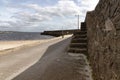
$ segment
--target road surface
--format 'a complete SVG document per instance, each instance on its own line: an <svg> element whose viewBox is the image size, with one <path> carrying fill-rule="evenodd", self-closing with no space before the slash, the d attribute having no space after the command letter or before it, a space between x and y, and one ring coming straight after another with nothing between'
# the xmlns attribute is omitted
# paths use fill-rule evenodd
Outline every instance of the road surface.
<svg viewBox="0 0 120 80"><path fill-rule="evenodd" d="M66 39L69 37L67 37L63 39L61 38L60 38L56 40L56 38L54 41L54 39L45 43L31 47L27 47L21 50L13 51L8 54L6 54L0 55L0 80L10 80L12 79L24 71L28 68L33 65L38 61L40 60L43 55L45 55L45 53L49 46L53 45L62 41L65 43L63 45L59 45L53 49L55 49L56 52L57 50L57 49L61 48L62 51L64 49L68 46L69 42L70 39ZM63 41L64 39L65 41L65 42ZM19 79L22 80L24 79ZM31 80L30 78L29 80ZM33 80L35 80L34 78Z"/></svg>
<svg viewBox="0 0 120 80"><path fill-rule="evenodd" d="M68 53L67 50L68 45L69 47L70 39L65 39L67 40L64 40L48 47L47 51L46 51L41 59L35 64L29 68L19 75L12 80L93 80L92 77L91 70L89 66L89 64L85 55L81 54L73 53Z"/></svg>

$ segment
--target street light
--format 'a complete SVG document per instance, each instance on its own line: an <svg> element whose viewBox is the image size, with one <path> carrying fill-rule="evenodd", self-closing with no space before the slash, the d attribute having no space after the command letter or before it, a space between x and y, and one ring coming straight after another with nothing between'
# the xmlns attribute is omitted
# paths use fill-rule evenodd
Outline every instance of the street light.
<svg viewBox="0 0 120 80"><path fill-rule="evenodd" d="M78 15L74 15L78 17L78 30L80 26L80 21L79 23L80 19L79 21L80 16L79 13Z"/></svg>
<svg viewBox="0 0 120 80"><path fill-rule="evenodd" d="M79 17L78 18L78 31L80 28L80 22L79 18L80 20L80 15L79 14L75 16ZM79 4L80 0L77 0L77 5L79 8Z"/></svg>

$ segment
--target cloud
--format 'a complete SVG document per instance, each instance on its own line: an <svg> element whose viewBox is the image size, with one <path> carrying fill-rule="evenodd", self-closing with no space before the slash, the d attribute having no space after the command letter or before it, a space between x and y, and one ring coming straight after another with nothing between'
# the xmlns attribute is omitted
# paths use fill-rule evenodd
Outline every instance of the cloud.
<svg viewBox="0 0 120 80"><path fill-rule="evenodd" d="M82 8L88 11L94 10L96 6L99 1L100 0L82 0L79 5L79 6L84 7Z"/></svg>
<svg viewBox="0 0 120 80"><path fill-rule="evenodd" d="M75 1L71 1L67 0L66 1L60 0L57 4L53 6L49 6L43 7L37 4L29 4L25 5L23 11L16 10L17 8L21 8L19 7L18 7L14 9L13 7L13 10L19 11L13 15L12 18L16 19L16 21L9 22L7 23L11 26L20 27L26 28L32 26L33 28L37 26L44 26L46 29L46 26L51 26L50 28L52 28L52 26L55 27L57 29L59 29L55 26L62 26L63 24L63 23L62 23L58 25L55 23L53 23L55 18L56 21L57 19L61 19L61 20L63 19L69 18L69 16L76 16L74 15L79 13L79 7L73 2ZM53 24L47 24L50 20L52 23ZM43 25L42 22L45 22ZM23 8L23 7L24 6L20 7ZM66 24L64 24L64 25L68 25ZM68 4L70 5L65 5ZM69 25L70 23L68 22ZM61 21L59 20L57 20L59 21ZM7 24L6 26L8 26Z"/></svg>
<svg viewBox="0 0 120 80"><path fill-rule="evenodd" d="M31 22L29 23L33 22L31 23L35 22L38 22L50 20L50 17L41 15L37 13L32 14L34 13L25 12L19 12L21 13L17 13L16 15L12 16L17 19L22 20L26 22Z"/></svg>
<svg viewBox="0 0 120 80"><path fill-rule="evenodd" d="M76 5L74 1L66 0L61 0L59 1L58 2L56 5L52 6L42 7L36 4L28 4L27 7L34 10L38 13L42 15L53 16L51 17L56 16L70 16L81 12L79 12L79 7Z"/></svg>
<svg viewBox="0 0 120 80"><path fill-rule="evenodd" d="M0 21L0 26L10 26L8 22L6 21Z"/></svg>
<svg viewBox="0 0 120 80"><path fill-rule="evenodd" d="M29 4L31 3L25 3L21 5L22 4L17 5L16 3L16 5L12 4L8 6L7 7L8 13L10 12L12 14L11 17L12 21L6 21L4 22L0 21L0 28L5 26L9 28L10 27L17 29L17 27L21 29L18 30L24 30L26 27L26 30L32 30L32 29L37 31L37 30L41 28L42 30L49 29L60 29L63 24L65 28L66 26L66 29L75 28L77 25L77 18L74 16L77 14L81 15L80 16L80 21L84 21L85 16L87 11L92 10L93 10L96 5L96 2L97 4L98 0L58 0L58 1L55 5L51 5L43 6L39 4L36 3L32 4L34 3ZM78 3L78 4L76 3L77 1Z"/></svg>

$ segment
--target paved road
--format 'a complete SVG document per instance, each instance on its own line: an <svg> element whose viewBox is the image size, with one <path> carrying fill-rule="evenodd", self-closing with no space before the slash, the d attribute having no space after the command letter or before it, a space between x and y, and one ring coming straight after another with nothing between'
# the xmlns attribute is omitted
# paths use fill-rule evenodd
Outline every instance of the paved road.
<svg viewBox="0 0 120 80"><path fill-rule="evenodd" d="M13 79L14 80L92 80L90 68L87 60L85 55L81 54L69 53L66 52L67 48L68 44L69 46L70 40L71 39L68 39L64 40L60 42L50 46L49 47L43 56L38 62L22 73Z"/></svg>
<svg viewBox="0 0 120 80"><path fill-rule="evenodd" d="M53 45L62 41L65 40L64 45L63 43L63 45L59 45L58 43L58 48L55 48L54 46L54 51L58 52L57 51L57 49L61 48L60 49L62 50L66 48L65 47L69 44L69 39L66 38L62 39L54 40L52 40L43 44L37 45L33 47L25 48L21 50L11 52L8 54L6 54L0 55L0 80L10 80L14 78L16 76L21 73L34 64L38 61L39 61L41 57L43 54L46 55L45 53L49 46ZM26 79L29 80L36 80L34 79ZM32 71L30 74L34 74ZM21 79L19 80L23 80L25 79ZM37 69L39 67L38 65ZM64 39L67 39L68 40L66 40ZM45 68L44 66L43 68ZM52 49L53 51L53 48Z"/></svg>

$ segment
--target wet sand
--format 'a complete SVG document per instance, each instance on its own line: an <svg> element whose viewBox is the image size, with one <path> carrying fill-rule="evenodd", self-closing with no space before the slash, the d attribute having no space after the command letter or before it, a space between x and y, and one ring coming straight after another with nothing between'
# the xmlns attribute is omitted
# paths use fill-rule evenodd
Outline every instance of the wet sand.
<svg viewBox="0 0 120 80"><path fill-rule="evenodd" d="M18 47L24 46L27 45L31 45L29 44L34 45L37 43L42 43L46 41L47 40L49 40L55 37L51 36L41 35L40 34L39 32L17 32L7 31L3 31L1 32L0 30L0 55L2 50L3 51L11 49Z"/></svg>
<svg viewBox="0 0 120 80"><path fill-rule="evenodd" d="M55 37L48 39L34 40L19 40L15 41L17 40L12 41L14 40L10 41L9 40L7 41L8 40L4 41L0 41L0 54L6 54L4 53L8 52L12 50L15 50L20 49L25 47L34 46L38 44L38 45L44 43L54 40L57 40L62 38L60 37ZM72 36L70 35L66 35L66 37ZM48 35L48 37L49 37L49 36Z"/></svg>
<svg viewBox="0 0 120 80"><path fill-rule="evenodd" d="M9 48L14 48L26 45L38 43L36 42L44 42L41 40L25 40L23 41L0 41L0 52L2 50L11 49Z"/></svg>

